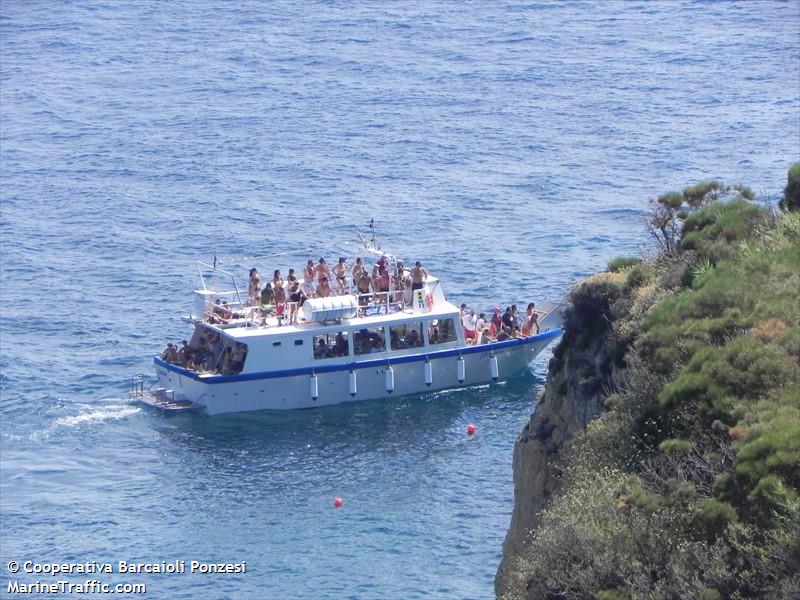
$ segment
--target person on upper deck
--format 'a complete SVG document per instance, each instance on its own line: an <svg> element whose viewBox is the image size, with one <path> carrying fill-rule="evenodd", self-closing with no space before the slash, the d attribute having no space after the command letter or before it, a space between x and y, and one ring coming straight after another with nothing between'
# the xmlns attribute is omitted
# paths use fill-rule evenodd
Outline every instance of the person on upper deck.
<svg viewBox="0 0 800 600"><path fill-rule="evenodd" d="M316 289L316 298L322 298L329 297L333 295L333 291L329 283L328 277L326 276L321 279Z"/></svg>
<svg viewBox="0 0 800 600"><path fill-rule="evenodd" d="M384 293L388 292L390 287L390 279L386 257L383 257L378 260L373 270L373 285L377 292Z"/></svg>
<svg viewBox="0 0 800 600"><path fill-rule="evenodd" d="M260 301L262 314L269 311L273 308L274 300L274 294L271 282L267 282L261 292L260 297Z"/></svg>
<svg viewBox="0 0 800 600"><path fill-rule="evenodd" d="M411 270L410 275L411 273L412 284L411 289L414 290L423 288L425 280L427 279L428 275L426 271L423 267L420 261L416 261L414 266Z"/></svg>
<svg viewBox="0 0 800 600"><path fill-rule="evenodd" d="M309 259L306 265L303 270L303 288L305 292L308 297L313 297L314 289L314 283L315 269L313 260ZM309 295L308 290L312 291Z"/></svg>
<svg viewBox="0 0 800 600"><path fill-rule="evenodd" d="M280 269L275 269L273 276L272 284L275 291L279 288L284 290L284 281Z"/></svg>
<svg viewBox="0 0 800 600"><path fill-rule="evenodd" d="M337 265L333 269L337 286L337 291L339 295L344 295L347 289L346 280L346 276L348 267L345 257L339 257Z"/></svg>
<svg viewBox="0 0 800 600"><path fill-rule="evenodd" d="M357 280L356 285L360 300L364 300L368 301L368 295L372 292L374 292L374 287L372 279L366 271L363 271L360 278Z"/></svg>
<svg viewBox="0 0 800 600"><path fill-rule="evenodd" d="M280 270L275 270L273 280L273 289L274 301L276 308L276 313L279 315L283 315L285 310L286 295L284 287L284 282L281 276Z"/></svg>
<svg viewBox="0 0 800 600"><path fill-rule="evenodd" d="M330 270L328 265L324 257L319 259L319 262L315 270L317 281L321 283L323 278L330 278Z"/></svg>
<svg viewBox="0 0 800 600"><path fill-rule="evenodd" d="M290 308L289 323L291 324L297 322L297 314L299 309L303 304L307 298L305 296L295 276L291 275L289 281L288 293L289 295Z"/></svg>
<svg viewBox="0 0 800 600"><path fill-rule="evenodd" d="M352 278L355 286L357 283L362 278L364 274L367 274L367 270L363 263L363 259L361 257L357 257L354 265L352 269Z"/></svg>
<svg viewBox="0 0 800 600"><path fill-rule="evenodd" d="M260 277L256 268L250 268L249 275L248 293L249 303L252 306L257 306L259 303L259 299L261 287Z"/></svg>

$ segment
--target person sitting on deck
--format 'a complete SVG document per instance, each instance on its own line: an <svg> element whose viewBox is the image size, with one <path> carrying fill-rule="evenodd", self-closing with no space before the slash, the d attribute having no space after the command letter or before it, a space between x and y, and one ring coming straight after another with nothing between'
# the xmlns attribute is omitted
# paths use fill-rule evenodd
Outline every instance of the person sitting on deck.
<svg viewBox="0 0 800 600"><path fill-rule="evenodd" d="M320 280L316 290L316 298L322 298L329 297L333 295L333 291L329 283L328 277L326 276Z"/></svg>
<svg viewBox="0 0 800 600"><path fill-rule="evenodd" d="M336 334L335 343L333 351L334 356L340 357L348 355L348 349L347 340L344 335L341 331Z"/></svg>
<svg viewBox="0 0 800 600"><path fill-rule="evenodd" d="M241 372L243 368L247 352L246 347L241 343L237 341L231 353L229 368L233 374L237 374Z"/></svg>
<svg viewBox="0 0 800 600"><path fill-rule="evenodd" d="M178 352L178 363L185 367L192 362L194 353L193 348L189 345L187 340L182 340L182 346Z"/></svg>
<svg viewBox="0 0 800 600"><path fill-rule="evenodd" d="M212 355L206 339L205 337L200 337L198 341L198 347L193 356L197 371L206 370L210 364L212 359Z"/></svg>
<svg viewBox="0 0 800 600"><path fill-rule="evenodd" d="M231 374L230 369L232 350L232 346L227 346L222 353L217 362L217 370L220 374L225 375Z"/></svg>
<svg viewBox="0 0 800 600"><path fill-rule="evenodd" d="M318 343L314 348L314 356L316 359L327 358L331 356L330 350L324 337L321 337L318 342Z"/></svg>
<svg viewBox="0 0 800 600"><path fill-rule="evenodd" d="M166 349L162 353L161 358L165 361L171 363L177 363L179 360L178 350L176 346L172 343L168 343Z"/></svg>
<svg viewBox="0 0 800 600"><path fill-rule="evenodd" d="M407 347L404 341L400 337L398 333L394 328L390 328L390 346L392 350L403 349Z"/></svg>

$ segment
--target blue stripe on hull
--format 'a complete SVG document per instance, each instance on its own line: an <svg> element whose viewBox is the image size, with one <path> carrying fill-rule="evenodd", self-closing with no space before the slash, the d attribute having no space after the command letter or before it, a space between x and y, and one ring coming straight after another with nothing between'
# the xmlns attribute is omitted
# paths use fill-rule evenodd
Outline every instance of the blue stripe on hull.
<svg viewBox="0 0 800 600"><path fill-rule="evenodd" d="M347 371L384 366L388 364L399 364L423 361L505 349L517 346L522 346L545 340L551 340L561 335L561 328L546 331L535 336L460 348L430 352L423 354L408 355L393 357L386 356L381 358L343 364L317 366L275 371L260 372L232 375L202 376L196 372L165 361L158 356L154 357L154 364L200 382L210 384L216 384L277 378L340 371Z"/></svg>

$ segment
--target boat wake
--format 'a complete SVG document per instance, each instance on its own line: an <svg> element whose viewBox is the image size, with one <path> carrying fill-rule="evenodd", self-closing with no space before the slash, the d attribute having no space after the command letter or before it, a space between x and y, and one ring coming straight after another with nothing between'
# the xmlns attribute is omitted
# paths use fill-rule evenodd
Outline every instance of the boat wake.
<svg viewBox="0 0 800 600"><path fill-rule="evenodd" d="M80 405L82 407L95 409L80 414L69 416L59 417L53 421L52 427L75 427L84 424L90 424L113 420L122 419L142 411L142 408L131 406L128 404L120 404L116 405L109 405L99 409L90 405Z"/></svg>

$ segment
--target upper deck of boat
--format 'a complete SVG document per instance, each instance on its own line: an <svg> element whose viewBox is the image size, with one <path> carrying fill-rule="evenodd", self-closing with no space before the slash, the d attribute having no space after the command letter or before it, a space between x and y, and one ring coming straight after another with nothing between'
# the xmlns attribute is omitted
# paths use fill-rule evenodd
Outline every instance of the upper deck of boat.
<svg viewBox="0 0 800 600"><path fill-rule="evenodd" d="M351 330L375 328L388 325L449 317L454 318L459 316L459 308L448 301L439 287L437 278L430 278L425 287L433 291L431 297L435 299L432 306L416 311L411 307L400 302L390 301L389 296L380 299L381 294L373 294L373 299L365 306L361 307L354 317L325 321L305 321L303 308L297 309L296 323L289 323L293 306L288 302L283 315L271 314L265 318L260 315L257 307L233 308L233 312L240 314L241 318L227 319L225 323L214 323L207 318L185 317L187 321L220 333L235 340L242 341L263 337L282 336L300 333L315 333L338 332L344 328Z"/></svg>

